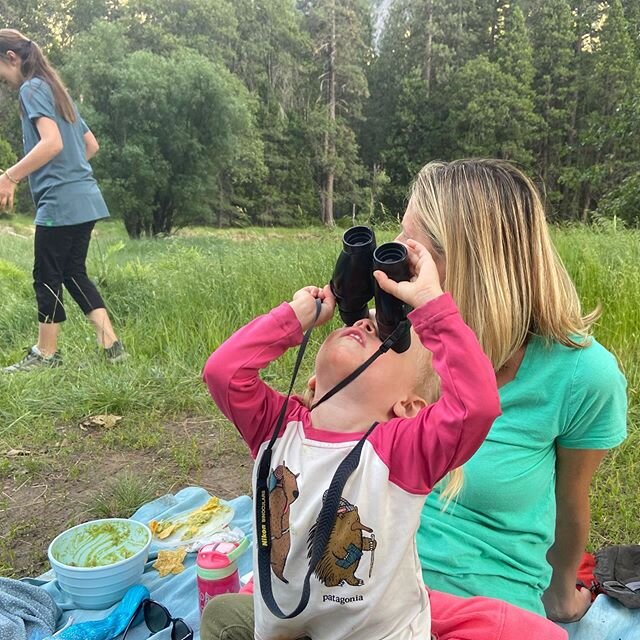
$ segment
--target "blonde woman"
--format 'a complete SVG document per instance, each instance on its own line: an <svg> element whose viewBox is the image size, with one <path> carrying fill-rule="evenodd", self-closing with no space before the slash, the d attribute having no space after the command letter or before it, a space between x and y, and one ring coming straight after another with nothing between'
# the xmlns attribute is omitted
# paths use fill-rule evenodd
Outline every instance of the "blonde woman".
<svg viewBox="0 0 640 640"><path fill-rule="evenodd" d="M430 588L456 595L495 597L562 622L581 619L591 602L588 590L576 590L576 570L587 542L590 522L589 489L593 475L608 450L620 444L626 436L626 383L613 356L589 334L595 314L584 315L574 286L552 245L541 200L532 182L511 164L497 160L462 160L449 163L434 162L424 166L413 183L399 241L415 240L426 246L434 257L443 285L458 303L464 321L473 329L496 371L503 412L479 450L464 467L464 482L458 497L445 510L437 489L427 498L417 542L425 581Z"/></svg>

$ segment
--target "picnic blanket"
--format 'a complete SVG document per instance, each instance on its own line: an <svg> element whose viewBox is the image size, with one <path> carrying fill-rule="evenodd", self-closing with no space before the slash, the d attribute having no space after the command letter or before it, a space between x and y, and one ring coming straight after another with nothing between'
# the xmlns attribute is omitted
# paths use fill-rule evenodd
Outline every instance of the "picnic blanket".
<svg viewBox="0 0 640 640"><path fill-rule="evenodd" d="M194 629L194 640L199 640L199 616L194 553L188 554L185 560L185 569L182 573L161 578L156 570L151 566L156 557L158 549L152 544L149 558L141 583L149 589L152 598L167 607L173 617L181 617ZM609 597L601 595L596 598L587 614L580 622L562 625L569 632L569 640L640 640L640 610L627 609ZM164 496L144 505L131 518L146 523L151 519L166 518L192 508L196 508L204 504L211 496L202 487L188 487L173 495ZM63 611L63 615L58 622L58 629L73 615L74 622L102 619L116 607L101 611L77 610L66 594L60 591L52 573L47 572L37 580L29 580L33 583L39 584L48 592ZM247 495L229 501L236 512L230 526L240 527L248 536L252 534L252 500ZM166 640L171 637L169 630L151 635L145 625L141 624L130 632L127 640ZM251 572L252 555L250 548L238 561L238 569L241 577Z"/></svg>
<svg viewBox="0 0 640 640"><path fill-rule="evenodd" d="M152 565L157 556L158 547L152 542L149 557L141 582L149 591L152 598L165 606L174 618L179 617L184 619L194 631L194 639L199 640L199 623L200 619L196 581L195 553L188 553L184 562L185 570L178 574L170 574L162 579ZM205 489L198 487L188 487L173 495L166 495L144 505L131 518L146 523L152 519L165 519L189 509L204 505L211 496ZM64 613L58 621L58 629L65 625L69 618L73 616L73 623L102 619L114 610L117 605L105 610L87 610L77 609L69 597L60 590L52 571L48 571L36 580L29 580L33 584L38 584L48 592ZM235 515L229 526L241 528L246 534L251 535L252 529L252 502L249 496L241 496L227 502L234 508ZM129 631L127 640L166 640L171 637L169 629L152 635L143 623ZM241 556L237 563L240 577L251 571L252 558L251 547Z"/></svg>

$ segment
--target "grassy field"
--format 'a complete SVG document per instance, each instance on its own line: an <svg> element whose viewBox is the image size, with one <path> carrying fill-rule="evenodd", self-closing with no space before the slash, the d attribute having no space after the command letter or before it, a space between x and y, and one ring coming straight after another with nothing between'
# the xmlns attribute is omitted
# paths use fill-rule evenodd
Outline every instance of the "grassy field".
<svg viewBox="0 0 640 640"><path fill-rule="evenodd" d="M133 357L121 366L109 367L100 356L90 327L70 298L66 302L68 317L60 341L65 367L29 375L0 376L0 509L0 575L22 575L42 570L47 542L67 525L95 515L130 514L140 502L189 484L201 484L224 498L248 490L250 463L235 431L218 415L200 380L200 371L209 353L238 326L290 296L295 289L310 283L323 284L331 274L342 232L319 229L190 231L159 240L129 241L117 222L99 224L88 264L111 310L116 327ZM605 311L596 329L596 337L616 354L629 381L631 405L629 439L608 457L594 484L592 547L611 542L637 542L640 538L640 469L636 451L639 443L638 388L640 381L640 232L577 228L555 230L555 240L588 308L600 303ZM14 362L34 340L36 325L31 279L32 229L28 219L0 219L0 366ZM292 353L268 369L270 379L283 387L292 367ZM112 428L82 422L101 413L123 416ZM392 229L379 234L380 240L393 237ZM318 344L325 331L317 331L313 340Z"/></svg>

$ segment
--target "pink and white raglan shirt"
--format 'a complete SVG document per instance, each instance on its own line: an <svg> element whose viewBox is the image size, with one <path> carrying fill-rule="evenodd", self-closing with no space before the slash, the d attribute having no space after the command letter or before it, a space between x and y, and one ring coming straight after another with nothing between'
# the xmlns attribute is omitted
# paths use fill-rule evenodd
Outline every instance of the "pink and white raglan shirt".
<svg viewBox="0 0 640 640"><path fill-rule="evenodd" d="M364 444L359 465L346 483L329 543L312 579L309 606L295 619L281 620L271 614L261 598L259 582L255 581L255 637L259 640L292 639L308 635L315 640L428 640L430 636L430 608L414 540L426 494L447 472L468 460L481 444L500 410L494 371L472 331L464 323L450 295L445 294L413 311L408 317L423 345L433 353L433 365L440 377L441 398L412 418L397 418L378 424ZM309 409L296 397L289 399L283 430L273 449L270 485L272 587L274 596L283 612L291 611L297 606L308 565L308 538L322 506L323 496L338 466L364 434L313 429ZM211 355L204 369L204 378L217 405L237 427L257 460L270 439L285 398L262 381L258 372L302 340L302 329L290 305L285 303L240 329ZM254 549L254 568L257 564L257 553Z"/></svg>

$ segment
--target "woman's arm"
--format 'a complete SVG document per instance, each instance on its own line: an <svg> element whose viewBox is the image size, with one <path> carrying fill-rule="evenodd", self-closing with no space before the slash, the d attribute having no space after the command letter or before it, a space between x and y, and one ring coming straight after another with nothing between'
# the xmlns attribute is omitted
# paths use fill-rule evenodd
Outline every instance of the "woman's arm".
<svg viewBox="0 0 640 640"><path fill-rule="evenodd" d="M86 157L88 161L95 156L99 150L99 145L93 133L89 130L84 133L83 137L85 145L86 151Z"/></svg>
<svg viewBox="0 0 640 640"><path fill-rule="evenodd" d="M557 446L556 481L556 501L557 507L555 541L548 553L547 558L553 569L551 584L543 595L543 601L547 615L552 621L567 622L578 620L583 617L590 605L591 600L589 591L585 589L576 590L576 574L587 543L590 524L589 490L594 473L607 453L602 450L572 449Z"/></svg>

